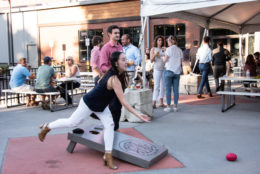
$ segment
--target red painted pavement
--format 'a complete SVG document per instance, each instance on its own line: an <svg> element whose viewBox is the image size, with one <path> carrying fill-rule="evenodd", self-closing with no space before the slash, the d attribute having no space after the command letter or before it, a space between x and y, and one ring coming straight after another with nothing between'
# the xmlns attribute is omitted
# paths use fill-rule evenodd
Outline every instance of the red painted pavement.
<svg viewBox="0 0 260 174"><path fill-rule="evenodd" d="M129 172L139 171L146 170L155 170L162 169L184 167L181 163L174 158L172 156L168 155L160 161L148 169L141 168L120 160L115 159L115 164L117 164L119 168L118 170L113 170L109 169L103 165L102 153L84 146L77 144L72 154L68 153L66 149L69 143L67 139L67 134L63 134L61 135L49 135L43 143L39 141L37 137L13 138L10 139L8 145L5 157L3 168L3 174L74 174L101 174L106 173ZM132 128L126 128L119 131L139 138L148 140L144 136L134 129Z"/></svg>

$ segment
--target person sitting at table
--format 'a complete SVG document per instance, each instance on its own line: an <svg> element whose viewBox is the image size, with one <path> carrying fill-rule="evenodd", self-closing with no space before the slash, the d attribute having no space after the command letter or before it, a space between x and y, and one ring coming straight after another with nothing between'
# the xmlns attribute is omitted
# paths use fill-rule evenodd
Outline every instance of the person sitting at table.
<svg viewBox="0 0 260 174"><path fill-rule="evenodd" d="M256 71L257 75L260 75L260 53L259 52L255 52L254 55L255 60L256 64Z"/></svg>
<svg viewBox="0 0 260 174"><path fill-rule="evenodd" d="M26 58L23 57L19 59L19 63L13 70L10 82L9 83L10 86L13 91L17 91L17 92L21 91L22 92L33 91L34 89L35 88L27 84L26 83L26 78L33 79L37 78L32 74L31 74L27 68L27 62ZM36 106L39 104L34 100L36 99L36 95L32 95L28 94L26 95L27 101L26 105L29 106Z"/></svg>
<svg viewBox="0 0 260 174"><path fill-rule="evenodd" d="M249 54L246 59L245 65L244 68L244 76L248 75L246 73L248 70L249 72L249 76L251 77L256 76L256 63L252 54Z"/></svg>
<svg viewBox="0 0 260 174"><path fill-rule="evenodd" d="M53 85L53 80L57 78L56 77L53 67L52 68L51 63L52 59L50 57L46 56L43 60L44 64L38 68L37 76L35 89L37 93L54 92L58 92L58 91ZM46 96L44 95L42 95L42 108L45 109L50 109L49 106L48 101L45 100ZM56 97L53 97L53 101L55 98Z"/></svg>
<svg viewBox="0 0 260 174"><path fill-rule="evenodd" d="M252 54L249 54L246 59L245 65L244 68L244 76L245 76L249 77L247 76L253 77L257 75L256 70L256 63L254 58ZM250 81L244 81L243 83L245 87L250 87L250 83L251 85Z"/></svg>
<svg viewBox="0 0 260 174"><path fill-rule="evenodd" d="M81 87L80 86L80 73L79 68L75 63L74 65L74 60L72 56L68 56L66 60L65 73L65 78L75 78L72 83L67 83L67 90L70 90L73 86L73 89ZM57 90L60 91L61 96L66 102L66 83L63 83L57 87ZM67 104L72 104L72 98L67 94L67 100L68 98Z"/></svg>
<svg viewBox="0 0 260 174"><path fill-rule="evenodd" d="M108 107L109 103L117 96L120 102L128 111L132 113L137 117L146 122L150 122L151 118L147 115L138 113L125 99L124 95L123 90L127 87L128 77L126 70L127 65L126 62L126 56L121 52L115 51L117 52L113 52L110 58L111 66L112 66L99 81L97 86L89 92L82 97L78 106L76 110L72 114L69 118L59 119L55 121L48 123L44 123L40 128L42 129L38 135L40 141L44 141L47 134L50 130L60 128L70 128L75 127L80 124L89 117L91 113L95 113L101 121L104 126L104 137L105 153L103 157L104 162L109 168L114 170L118 168L113 162L112 154L114 137L114 126L115 126L111 112Z"/></svg>

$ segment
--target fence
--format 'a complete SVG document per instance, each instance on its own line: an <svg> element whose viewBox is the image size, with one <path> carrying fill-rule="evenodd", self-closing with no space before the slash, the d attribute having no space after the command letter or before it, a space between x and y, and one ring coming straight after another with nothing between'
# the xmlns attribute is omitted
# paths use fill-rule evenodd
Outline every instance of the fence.
<svg viewBox="0 0 260 174"><path fill-rule="evenodd" d="M5 69L2 73L1 75L0 73L0 105L4 103L4 93L2 93L2 90L5 89L10 89L9 83L11 78L12 69ZM30 71L32 73L36 75L37 75L37 72L38 68L31 68ZM28 80L27 83L33 86L35 85L35 82L31 80ZM13 96L9 97L11 96L7 97L10 99L16 99L17 97L18 96Z"/></svg>
<svg viewBox="0 0 260 174"><path fill-rule="evenodd" d="M0 75L0 105L4 104L5 100L5 94L1 91L4 89L10 89L9 83L11 78L12 69L5 69ZM56 66L58 67L53 67L55 72L59 72L64 73L65 69L65 67L63 66ZM9 97L8 95L8 100L18 100L19 103L19 96L17 95L10 95ZM38 68L30 68L30 73L33 73L36 77L37 75ZM35 80L29 80L28 78L27 83L28 84L32 86L35 86ZM92 78L92 76L87 76L82 78L83 80L83 81L89 78L93 79ZM76 94L81 94L81 92L76 92ZM24 100L24 99L20 97L20 99Z"/></svg>

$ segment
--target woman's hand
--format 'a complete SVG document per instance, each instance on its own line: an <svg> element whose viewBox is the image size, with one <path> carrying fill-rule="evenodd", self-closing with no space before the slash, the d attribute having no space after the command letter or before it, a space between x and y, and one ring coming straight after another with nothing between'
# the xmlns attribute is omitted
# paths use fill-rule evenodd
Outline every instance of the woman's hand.
<svg viewBox="0 0 260 174"><path fill-rule="evenodd" d="M140 119L146 122L150 122L151 119L152 118L144 114L140 114L139 117Z"/></svg>

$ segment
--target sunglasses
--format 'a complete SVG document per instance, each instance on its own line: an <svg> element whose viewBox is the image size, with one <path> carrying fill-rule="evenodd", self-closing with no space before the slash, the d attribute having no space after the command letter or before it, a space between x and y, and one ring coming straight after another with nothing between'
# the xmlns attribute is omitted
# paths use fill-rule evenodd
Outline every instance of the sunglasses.
<svg viewBox="0 0 260 174"><path fill-rule="evenodd" d="M70 61L72 59L66 59L66 61Z"/></svg>

